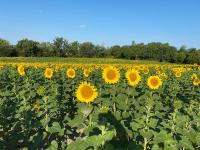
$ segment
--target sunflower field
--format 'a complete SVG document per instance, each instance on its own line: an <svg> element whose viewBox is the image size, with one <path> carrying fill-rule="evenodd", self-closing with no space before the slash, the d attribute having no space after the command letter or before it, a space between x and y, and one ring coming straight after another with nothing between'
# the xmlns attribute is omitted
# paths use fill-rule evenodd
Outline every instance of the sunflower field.
<svg viewBox="0 0 200 150"><path fill-rule="evenodd" d="M18 149L25 149L74 150L88 150L92 149L99 150L196 150L200 149L200 66L196 65L148 64L68 64L62 63L58 64L42 63L29 63L5 62L0 64L0 149L9 149L13 150Z"/></svg>

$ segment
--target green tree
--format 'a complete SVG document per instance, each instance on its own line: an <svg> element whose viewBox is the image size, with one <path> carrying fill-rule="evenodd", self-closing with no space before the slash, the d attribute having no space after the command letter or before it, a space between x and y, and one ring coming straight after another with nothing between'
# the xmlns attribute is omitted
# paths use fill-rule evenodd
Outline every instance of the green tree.
<svg viewBox="0 0 200 150"><path fill-rule="evenodd" d="M96 45L95 48L95 53L96 51L95 56L98 57L106 57L106 48L104 46Z"/></svg>
<svg viewBox="0 0 200 150"><path fill-rule="evenodd" d="M38 56L52 56L53 54L53 45L49 42L40 42L42 43L38 43L38 45L37 45L40 50Z"/></svg>
<svg viewBox="0 0 200 150"><path fill-rule="evenodd" d="M57 37L53 42L53 52L54 56L56 56L65 57L70 55L70 46L68 41L62 37Z"/></svg>
<svg viewBox="0 0 200 150"><path fill-rule="evenodd" d="M80 56L80 45L78 41L73 41L75 42L70 43L70 48L69 55L72 56Z"/></svg>
<svg viewBox="0 0 200 150"><path fill-rule="evenodd" d="M10 45L9 41L2 39L0 39L0 56L17 56L18 54L15 48L16 47L14 47L11 45Z"/></svg>
<svg viewBox="0 0 200 150"><path fill-rule="evenodd" d="M200 51L195 49L190 49L190 50L185 60L185 63L193 64L196 63L200 64Z"/></svg>
<svg viewBox="0 0 200 150"><path fill-rule="evenodd" d="M186 53L185 52L181 52L179 51L176 55L176 62L179 63L184 63L186 57Z"/></svg>
<svg viewBox="0 0 200 150"><path fill-rule="evenodd" d="M122 50L120 46L119 45L114 45L116 46L112 46L110 49L110 53L112 57L113 56L115 58L120 58L121 56Z"/></svg>
<svg viewBox="0 0 200 150"><path fill-rule="evenodd" d="M22 54L26 56L38 56L39 52L40 54L40 49L38 47L38 42L31 40L25 39L23 39L19 41L18 42L16 46L18 51Z"/></svg>
<svg viewBox="0 0 200 150"><path fill-rule="evenodd" d="M85 42L81 44L80 47L80 52L81 56L86 57L91 57L95 56L95 46L90 42Z"/></svg>

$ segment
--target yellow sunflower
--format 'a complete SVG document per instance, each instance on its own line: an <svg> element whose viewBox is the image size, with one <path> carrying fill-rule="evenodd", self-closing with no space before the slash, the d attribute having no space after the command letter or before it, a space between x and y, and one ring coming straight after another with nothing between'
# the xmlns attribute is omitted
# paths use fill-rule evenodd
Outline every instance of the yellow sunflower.
<svg viewBox="0 0 200 150"><path fill-rule="evenodd" d="M144 74L148 74L149 73L149 69L147 68L146 67L143 71Z"/></svg>
<svg viewBox="0 0 200 150"><path fill-rule="evenodd" d="M194 80L198 78L197 74L193 73L191 77L192 80Z"/></svg>
<svg viewBox="0 0 200 150"><path fill-rule="evenodd" d="M97 98L98 94L96 87L92 85L91 84L86 82L82 82L78 87L76 91L76 95L77 99L81 102L89 103L92 102Z"/></svg>
<svg viewBox="0 0 200 150"><path fill-rule="evenodd" d="M162 74L161 73L160 70L157 70L156 73L158 75Z"/></svg>
<svg viewBox="0 0 200 150"><path fill-rule="evenodd" d="M181 71L176 71L175 74L176 77L178 78L182 76L182 75Z"/></svg>
<svg viewBox="0 0 200 150"><path fill-rule="evenodd" d="M33 107L34 110L38 112L40 108L39 104L34 104Z"/></svg>
<svg viewBox="0 0 200 150"><path fill-rule="evenodd" d="M102 74L102 76L105 82L109 84L114 84L118 82L120 77L120 73L117 68L110 66L105 68L104 67Z"/></svg>
<svg viewBox="0 0 200 150"><path fill-rule="evenodd" d="M90 75L91 70L89 69L84 69L83 74L86 78L87 77Z"/></svg>
<svg viewBox="0 0 200 150"><path fill-rule="evenodd" d="M23 66L21 64L19 67L18 65L17 71L18 69L18 73L22 76L26 75L25 74L25 70Z"/></svg>
<svg viewBox="0 0 200 150"><path fill-rule="evenodd" d="M147 81L147 86L148 84L149 88L154 90L159 89L160 86L162 86L162 80L157 76L150 76Z"/></svg>
<svg viewBox="0 0 200 150"><path fill-rule="evenodd" d="M46 68L44 74L45 77L50 79L51 77L52 79L53 74L53 70L50 68Z"/></svg>
<svg viewBox="0 0 200 150"><path fill-rule="evenodd" d="M128 80L128 84L131 86L136 86L141 80L141 76L140 76L138 71L133 69L132 70L128 70L125 75L127 80Z"/></svg>
<svg viewBox="0 0 200 150"><path fill-rule="evenodd" d="M161 78L167 78L168 76L164 73L162 73L158 76Z"/></svg>
<svg viewBox="0 0 200 150"><path fill-rule="evenodd" d="M75 70L71 68L69 68L66 73L67 77L71 78L75 78L76 74Z"/></svg>
<svg viewBox="0 0 200 150"><path fill-rule="evenodd" d="M198 79L194 79L193 84L193 85L197 86L200 85L200 80Z"/></svg>

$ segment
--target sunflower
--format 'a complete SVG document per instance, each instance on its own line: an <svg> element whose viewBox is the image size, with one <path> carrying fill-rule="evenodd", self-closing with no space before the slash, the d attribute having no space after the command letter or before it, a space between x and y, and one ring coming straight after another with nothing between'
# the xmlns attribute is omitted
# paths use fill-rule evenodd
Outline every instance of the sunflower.
<svg viewBox="0 0 200 150"><path fill-rule="evenodd" d="M50 68L46 68L44 74L45 77L50 79L51 77L52 79L53 74L53 70Z"/></svg>
<svg viewBox="0 0 200 150"><path fill-rule="evenodd" d="M136 86L141 80L141 76L140 76L138 71L133 69L132 70L128 70L125 75L127 80L128 80L128 84L131 86Z"/></svg>
<svg viewBox="0 0 200 150"><path fill-rule="evenodd" d="M193 84L193 85L197 86L200 85L200 80L198 79L194 79Z"/></svg>
<svg viewBox="0 0 200 150"><path fill-rule="evenodd" d="M88 77L91 71L90 69L84 69L83 74L85 77Z"/></svg>
<svg viewBox="0 0 200 150"><path fill-rule="evenodd" d="M148 74L149 73L149 69L147 68L146 67L143 71L144 74Z"/></svg>
<svg viewBox="0 0 200 150"><path fill-rule="evenodd" d="M76 91L76 95L77 99L81 102L89 103L92 102L97 98L98 94L96 87L92 85L91 84L86 82L82 82L78 87Z"/></svg>
<svg viewBox="0 0 200 150"><path fill-rule="evenodd" d="M161 73L160 70L157 70L156 73L158 75L162 74Z"/></svg>
<svg viewBox="0 0 200 150"><path fill-rule="evenodd" d="M197 75L198 74L193 73L191 77L192 80L194 80L198 78Z"/></svg>
<svg viewBox="0 0 200 150"><path fill-rule="evenodd" d="M38 112L40 108L39 104L34 104L33 107L34 110Z"/></svg>
<svg viewBox="0 0 200 150"><path fill-rule="evenodd" d="M178 78L182 76L182 75L181 71L176 71L175 74L176 77Z"/></svg>
<svg viewBox="0 0 200 150"><path fill-rule="evenodd" d="M150 76L147 81L147 86L148 84L149 88L155 90L155 89L159 89L159 88L162 84L162 80L157 76Z"/></svg>
<svg viewBox="0 0 200 150"><path fill-rule="evenodd" d="M18 65L17 71L18 69L18 73L22 76L26 75L25 74L24 68L21 64L19 67Z"/></svg>
<svg viewBox="0 0 200 150"><path fill-rule="evenodd" d="M168 76L164 73L162 73L158 76L161 78L167 78Z"/></svg>
<svg viewBox="0 0 200 150"><path fill-rule="evenodd" d="M75 70L71 68L69 68L66 73L67 77L71 78L75 78L76 74Z"/></svg>
<svg viewBox="0 0 200 150"><path fill-rule="evenodd" d="M102 76L105 82L109 84L114 84L118 82L120 77L120 73L117 68L110 66L105 68L104 67L102 74Z"/></svg>

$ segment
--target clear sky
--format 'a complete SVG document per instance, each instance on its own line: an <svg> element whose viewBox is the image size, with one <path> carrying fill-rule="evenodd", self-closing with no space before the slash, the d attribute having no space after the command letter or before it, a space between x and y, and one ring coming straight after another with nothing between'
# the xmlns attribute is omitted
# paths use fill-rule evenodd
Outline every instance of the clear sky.
<svg viewBox="0 0 200 150"><path fill-rule="evenodd" d="M142 42L146 43L154 41L167 42L175 46L179 47L186 44L188 48L193 47L200 48L200 0L0 0L0 37L8 40L14 43L23 38L27 38L39 41L52 41L56 36L61 36L71 41L77 40L81 42L90 41L99 44L104 44L107 46L118 44L122 45L129 44L134 40L138 43Z"/></svg>

